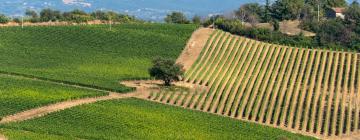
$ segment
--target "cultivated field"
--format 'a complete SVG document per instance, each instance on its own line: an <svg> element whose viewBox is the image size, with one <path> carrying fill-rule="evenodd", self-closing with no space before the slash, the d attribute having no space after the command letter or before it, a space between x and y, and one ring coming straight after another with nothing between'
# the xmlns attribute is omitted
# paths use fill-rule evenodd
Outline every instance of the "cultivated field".
<svg viewBox="0 0 360 140"><path fill-rule="evenodd" d="M149 78L147 71L151 64L151 60L156 56L175 59L179 56L191 34L197 27L192 25L145 24L124 24L115 26L111 32L105 25L81 26L26 27L22 29L15 27L0 28L0 85L0 117L5 117L0 123L0 139L50 139L183 139L238 139L242 138L255 139L314 139L281 130L252 123L239 121L202 112L183 109L145 101L141 95L146 88L126 94L119 94L113 91L122 92L130 91L134 88L122 86L119 81L126 80ZM160 93L153 92L145 98L164 103L173 104L187 108L212 109L216 106L225 105L222 103L212 104L208 93L227 88L232 85L224 79L230 79L228 74L209 68L213 64L208 64L203 67L193 65L186 75L194 75L185 78L198 83L195 89L177 88L164 90ZM202 64L210 61L227 71L237 72L238 70L229 66L243 64L243 62L236 61L242 53L251 51L237 46L246 39L234 38L228 34L217 31L211 37L201 55L203 59L196 60L196 64ZM211 90L200 80L196 80L200 77L220 86ZM213 94L211 98L224 102L217 97L221 94ZM200 46L196 39L193 43L189 42L190 46ZM208 54L215 54L221 57L212 57ZM84 98L92 96L103 96L95 98ZM129 98L131 99L113 100L121 98ZM215 80L222 76L223 80ZM230 65L227 61L235 62ZM135 97L143 99L134 99L130 97Z"/></svg>
<svg viewBox="0 0 360 140"><path fill-rule="evenodd" d="M200 55L191 68L185 72L184 81L199 86L206 88L190 94L180 94L176 92L166 93L157 93L150 95L149 99L161 102L231 117L238 119L275 127L321 138L337 138L358 133L360 130L359 116L360 100L360 67L359 54L353 53L297 48L268 44L236 36L221 31L217 31L212 34Z"/></svg>
<svg viewBox="0 0 360 140"><path fill-rule="evenodd" d="M124 139L257 139L261 140L266 139L277 139L282 137L286 137L292 139L311 139L313 138L295 135L285 131L267 127L263 127L256 124L248 123L195 111L187 110L175 107L168 106L136 99L123 99L125 100L106 101L77 107L56 113L40 118L24 122L7 124L0 128L0 132L12 139L22 139L33 140L41 139L45 140L62 139L107 139L111 140Z"/></svg>
<svg viewBox="0 0 360 140"><path fill-rule="evenodd" d="M29 109L34 108L53 103L68 100L89 97L100 96L105 95L108 93L88 90L71 87L62 86L57 84L31 80L28 79L9 76L4 75L0 75L0 121L3 116L9 115Z"/></svg>
<svg viewBox="0 0 360 140"><path fill-rule="evenodd" d="M77 26L57 26L35 27L26 27L22 29L18 27L4 27L0 29L0 72L7 72L25 74L30 77L34 76L39 77L74 83L98 88L120 92L125 92L132 89L123 86L119 86L118 81L128 79L140 79L149 78L148 70L154 57L162 57L176 59L180 54L192 32L196 29L196 25L178 25L156 24L123 24L117 25L110 31L107 25Z"/></svg>

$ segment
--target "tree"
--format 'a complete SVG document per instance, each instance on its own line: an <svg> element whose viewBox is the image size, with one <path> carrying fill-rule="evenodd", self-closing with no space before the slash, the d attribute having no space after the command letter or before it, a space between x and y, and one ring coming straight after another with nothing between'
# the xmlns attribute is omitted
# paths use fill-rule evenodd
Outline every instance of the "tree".
<svg viewBox="0 0 360 140"><path fill-rule="evenodd" d="M26 16L29 17L30 17L30 22L34 22L33 23L41 21L40 20L40 18L37 12L33 10L29 9L27 9L25 13Z"/></svg>
<svg viewBox="0 0 360 140"><path fill-rule="evenodd" d="M338 45L349 46L351 39L351 34L352 34L351 30L344 25L342 20L338 19L334 19L332 20L328 20L328 21L321 24L317 33L316 38L320 46L330 45L335 46L333 45Z"/></svg>
<svg viewBox="0 0 360 140"><path fill-rule="evenodd" d="M345 14L345 18L346 22L354 26L359 25L360 25L360 6L358 2L356 1L354 1L347 9L344 14Z"/></svg>
<svg viewBox="0 0 360 140"><path fill-rule="evenodd" d="M150 76L151 76L159 80L163 80L165 84L165 86L170 86L173 81L178 81L180 80L180 76L183 74L182 66L178 64L175 63L175 61L168 59L158 58L153 61L153 67L149 69Z"/></svg>
<svg viewBox="0 0 360 140"><path fill-rule="evenodd" d="M96 19L101 20L108 20L108 18L106 14L107 14L107 13L103 11L98 10L96 11L91 13L91 16Z"/></svg>
<svg viewBox="0 0 360 140"><path fill-rule="evenodd" d="M325 0L325 3L324 3L327 8L336 7L346 7L347 5L347 4L346 0Z"/></svg>
<svg viewBox="0 0 360 140"><path fill-rule="evenodd" d="M169 14L168 14L164 20L166 20L164 21L168 23L183 24L189 24L190 22L184 14L180 12L173 12Z"/></svg>
<svg viewBox="0 0 360 140"><path fill-rule="evenodd" d="M264 11L265 11L263 6L262 6L257 3L248 3L250 4L245 4L241 6L238 10L235 11L235 16L244 22L248 22L254 24L260 21L262 21L262 19L264 15Z"/></svg>
<svg viewBox="0 0 360 140"><path fill-rule="evenodd" d="M195 24L201 24L201 17L196 15L192 18L192 22Z"/></svg>
<svg viewBox="0 0 360 140"><path fill-rule="evenodd" d="M40 17L41 21L45 22L52 21L57 21L61 19L62 18L61 13L61 12L57 10L53 10L48 8L49 9L43 9L40 13Z"/></svg>
<svg viewBox="0 0 360 140"><path fill-rule="evenodd" d="M266 0L265 11L263 21L265 22L269 22L271 19L270 4L270 0Z"/></svg>
<svg viewBox="0 0 360 140"><path fill-rule="evenodd" d="M272 22L273 27L274 31L279 31L280 29L280 24L278 20L274 19Z"/></svg>
<svg viewBox="0 0 360 140"><path fill-rule="evenodd" d="M81 23L86 22L90 20L91 20L91 16L87 13L84 11L77 9L74 10L69 12L64 12L63 15L63 20L68 21L72 21L77 23Z"/></svg>
<svg viewBox="0 0 360 140"><path fill-rule="evenodd" d="M2 14L0 14L0 23L5 24L9 22L10 20L8 17Z"/></svg>
<svg viewBox="0 0 360 140"><path fill-rule="evenodd" d="M300 18L301 9L303 8L304 4L304 0L278 0L274 3L273 4L271 9L273 18L280 20L280 21L285 20L292 20Z"/></svg>

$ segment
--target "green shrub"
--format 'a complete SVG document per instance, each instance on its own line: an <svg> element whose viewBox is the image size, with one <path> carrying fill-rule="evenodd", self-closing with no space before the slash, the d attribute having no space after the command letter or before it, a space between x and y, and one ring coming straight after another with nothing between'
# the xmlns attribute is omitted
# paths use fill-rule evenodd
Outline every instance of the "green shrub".
<svg viewBox="0 0 360 140"><path fill-rule="evenodd" d="M11 20L9 18L2 14L0 14L0 23L5 24L9 22Z"/></svg>

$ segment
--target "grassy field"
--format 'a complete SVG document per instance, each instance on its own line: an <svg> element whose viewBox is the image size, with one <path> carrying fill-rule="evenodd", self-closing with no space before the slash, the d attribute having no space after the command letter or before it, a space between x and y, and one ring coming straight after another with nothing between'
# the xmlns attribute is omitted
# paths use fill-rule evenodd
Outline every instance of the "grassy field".
<svg viewBox="0 0 360 140"><path fill-rule="evenodd" d="M80 139L163 139L254 139L278 139L282 137L286 137L290 139L313 139L308 137L292 134L288 132L255 124L242 122L231 119L200 112L187 110L176 107L166 106L159 104L136 99L124 99L126 100L109 101L101 102L93 104L80 106L75 108L55 113L45 117L27 121L0 126L0 132L4 134L11 139L15 139L19 140L24 139Z"/></svg>
<svg viewBox="0 0 360 140"><path fill-rule="evenodd" d="M105 95L107 93L86 90L69 87L66 87L54 84L20 78L16 78L2 75L0 75L0 118L8 115L16 113L24 110L33 108L48 104L66 100L86 97L95 96Z"/></svg>
<svg viewBox="0 0 360 140"><path fill-rule="evenodd" d="M83 26L60 26L38 27L26 27L22 29L18 27L12 27L0 28L0 71L17 73L83 84L105 88L122 92L127 91L131 89L118 85L118 80L149 78L148 71L152 59L157 56L176 59L181 52L187 41L196 27L195 25L178 25L156 24L122 24L116 26L110 31L106 25Z"/></svg>

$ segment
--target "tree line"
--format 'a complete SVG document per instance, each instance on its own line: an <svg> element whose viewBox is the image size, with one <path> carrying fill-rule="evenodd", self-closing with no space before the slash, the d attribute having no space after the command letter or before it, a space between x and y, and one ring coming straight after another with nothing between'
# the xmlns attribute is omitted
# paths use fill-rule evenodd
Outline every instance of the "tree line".
<svg viewBox="0 0 360 140"><path fill-rule="evenodd" d="M234 17L227 17L224 15L218 16L211 19L207 20L207 24L215 23L218 28L237 34L242 35L264 41L280 44L312 48L323 48L335 50L360 51L360 4L356 1L348 5L345 0L277 0L271 4L268 0L264 6L257 3L251 3L243 5L237 10L234 13ZM299 20L301 29L316 33L316 37L306 37L301 33L295 36L291 36L283 34L279 31L279 22L284 21L285 20ZM343 9L344 18L330 18L327 16L329 11L339 7ZM264 22L269 23L273 26L273 30L261 28L254 26L250 28L242 26L244 22L253 25Z"/></svg>
<svg viewBox="0 0 360 140"><path fill-rule="evenodd" d="M133 16L130 16L125 14L121 14L113 11L103 11L99 10L89 13L86 12L82 10L76 9L71 11L65 12L64 12L57 10L46 8L48 9L43 9L39 12L30 9L26 10L25 15L22 19L18 17L16 18L12 18L8 17L3 14L0 14L0 23L5 24L12 21L19 23L23 20L26 22L38 23L41 22L51 22L62 21L78 23L82 23L94 20L108 21L119 22L130 22L141 21Z"/></svg>
<svg viewBox="0 0 360 140"><path fill-rule="evenodd" d="M188 19L183 13L177 12L169 13L165 19L166 23L174 23L185 24L192 23L201 24L207 27L211 25L215 26L217 28L236 34L259 40L277 44L311 48L322 48L334 50L360 51L360 4L356 1L348 5L345 0L278 0L271 2L267 0L265 4L253 3L244 4L230 14L218 15L202 18L196 15L192 20ZM286 20L296 20L300 21L300 28L304 30L313 32L317 35L314 37L306 37L302 32L298 35L292 36L284 34L279 31L280 27L279 23ZM343 12L344 18L329 18L327 13L335 8L340 8L344 9ZM272 25L272 29L257 27L257 23L269 23ZM245 26L245 23L252 25L251 27Z"/></svg>

